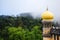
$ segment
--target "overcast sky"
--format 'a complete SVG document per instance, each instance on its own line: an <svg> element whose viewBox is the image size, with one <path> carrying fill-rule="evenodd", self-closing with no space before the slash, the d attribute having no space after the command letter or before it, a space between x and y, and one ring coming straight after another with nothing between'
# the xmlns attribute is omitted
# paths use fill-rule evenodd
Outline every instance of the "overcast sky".
<svg viewBox="0 0 60 40"><path fill-rule="evenodd" d="M55 18L55 19L59 19L60 21L59 17L60 19L60 0L0 0L0 15L19 15L17 14L29 12L34 16L40 16L40 14L41 14L45 11L46 11L48 5L48 10L54 14Z"/></svg>

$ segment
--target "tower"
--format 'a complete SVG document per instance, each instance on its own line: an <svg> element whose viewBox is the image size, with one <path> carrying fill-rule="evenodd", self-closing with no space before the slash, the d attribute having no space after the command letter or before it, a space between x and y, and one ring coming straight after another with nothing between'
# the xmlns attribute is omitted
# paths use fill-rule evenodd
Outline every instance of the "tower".
<svg viewBox="0 0 60 40"><path fill-rule="evenodd" d="M54 17L52 13L48 11L48 9L42 14L42 18L43 28L43 40L51 40L51 36L52 37L50 33L51 27L52 29L52 25L53 19Z"/></svg>

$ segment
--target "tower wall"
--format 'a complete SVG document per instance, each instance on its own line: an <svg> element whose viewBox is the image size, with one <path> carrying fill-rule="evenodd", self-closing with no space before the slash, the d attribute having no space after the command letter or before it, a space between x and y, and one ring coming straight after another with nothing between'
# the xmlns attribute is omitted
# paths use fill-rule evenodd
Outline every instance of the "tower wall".
<svg viewBox="0 0 60 40"><path fill-rule="evenodd" d="M52 21L50 21L42 20L43 26L43 40L52 40L52 35L51 37L50 31L52 27Z"/></svg>
<svg viewBox="0 0 60 40"><path fill-rule="evenodd" d="M54 37L54 35L50 36L52 37L43 37L43 40L55 40ZM57 40L57 36L56 35L56 40ZM60 40L60 39L59 38L59 40Z"/></svg>
<svg viewBox="0 0 60 40"><path fill-rule="evenodd" d="M51 40L51 38L43 37L43 40Z"/></svg>

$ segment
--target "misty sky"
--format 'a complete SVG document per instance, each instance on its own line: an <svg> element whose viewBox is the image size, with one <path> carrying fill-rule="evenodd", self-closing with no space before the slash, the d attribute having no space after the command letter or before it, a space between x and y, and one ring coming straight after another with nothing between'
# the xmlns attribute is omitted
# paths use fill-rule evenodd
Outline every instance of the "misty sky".
<svg viewBox="0 0 60 40"><path fill-rule="evenodd" d="M26 12L30 13L29 12L34 16L40 16L40 14L41 14L45 11L46 11L48 5L48 10L54 14L55 18L55 19L59 19L60 21L59 17L60 19L60 0L0 0L0 15L17 15L21 13L28 13Z"/></svg>

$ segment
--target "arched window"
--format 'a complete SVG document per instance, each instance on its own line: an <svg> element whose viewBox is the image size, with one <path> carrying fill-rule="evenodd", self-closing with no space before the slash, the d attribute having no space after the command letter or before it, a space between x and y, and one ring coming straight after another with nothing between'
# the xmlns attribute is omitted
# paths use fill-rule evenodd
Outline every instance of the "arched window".
<svg viewBox="0 0 60 40"><path fill-rule="evenodd" d="M56 35L54 33L54 40L56 40Z"/></svg>
<svg viewBox="0 0 60 40"><path fill-rule="evenodd" d="M59 35L57 35L57 40L59 40Z"/></svg>

